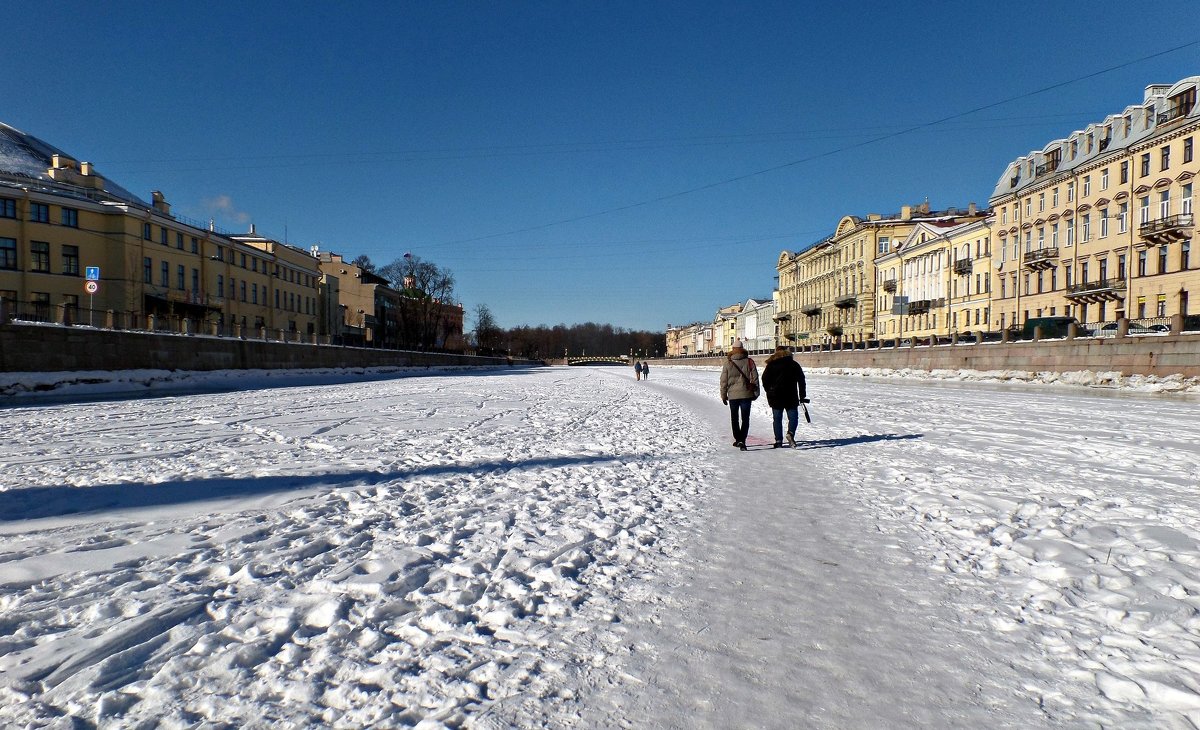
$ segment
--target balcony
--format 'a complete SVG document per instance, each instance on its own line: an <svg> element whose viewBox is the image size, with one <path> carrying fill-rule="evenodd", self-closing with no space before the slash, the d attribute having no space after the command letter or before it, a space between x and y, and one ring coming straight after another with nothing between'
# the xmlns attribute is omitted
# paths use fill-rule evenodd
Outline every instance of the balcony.
<svg viewBox="0 0 1200 730"><path fill-rule="evenodd" d="M821 307L818 305L814 305L812 306L807 306L801 309L802 314L812 317L820 315L821 311Z"/></svg>
<svg viewBox="0 0 1200 730"><path fill-rule="evenodd" d="M1024 256L1023 263L1024 268L1034 271L1052 268L1056 265L1059 254L1059 248L1043 248L1037 250L1026 252Z"/></svg>
<svg viewBox="0 0 1200 730"><path fill-rule="evenodd" d="M1193 213L1184 213L1149 221L1140 226L1139 233L1142 238L1153 244L1167 244L1190 238L1194 222Z"/></svg>
<svg viewBox="0 0 1200 730"><path fill-rule="evenodd" d="M883 291L888 292L895 292L897 288L897 279L889 279L882 282L882 287Z"/></svg>
<svg viewBox="0 0 1200 730"><path fill-rule="evenodd" d="M1180 105L1173 108L1168 111L1157 114L1156 119L1156 125L1161 126L1185 117L1191 112L1192 105Z"/></svg>
<svg viewBox="0 0 1200 730"><path fill-rule="evenodd" d="M1125 297L1127 286L1125 280L1115 279L1105 279L1092 282L1084 282L1072 284L1067 288L1066 299L1076 303L1097 303L1111 301L1122 301Z"/></svg>
<svg viewBox="0 0 1200 730"><path fill-rule="evenodd" d="M969 275L972 271L972 260L968 258L966 259L959 259L954 262L953 270L956 275Z"/></svg>
<svg viewBox="0 0 1200 730"><path fill-rule="evenodd" d="M907 313L911 315L922 315L928 313L933 303L932 300L917 300L909 303Z"/></svg>
<svg viewBox="0 0 1200 730"><path fill-rule="evenodd" d="M855 307L858 299L855 295L850 295L852 296L843 297L835 301L835 307L842 309L849 309Z"/></svg>

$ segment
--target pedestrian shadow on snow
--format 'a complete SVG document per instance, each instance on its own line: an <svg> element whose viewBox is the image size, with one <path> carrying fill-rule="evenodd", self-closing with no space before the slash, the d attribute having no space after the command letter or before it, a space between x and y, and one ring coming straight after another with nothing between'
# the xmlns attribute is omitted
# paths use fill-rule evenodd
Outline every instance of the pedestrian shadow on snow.
<svg viewBox="0 0 1200 730"><path fill-rule="evenodd" d="M910 440L923 438L923 434L865 434L850 437L815 440L808 440L798 439L795 449L801 450L840 447L863 443ZM773 446L769 443L751 445L747 447L747 451L766 450L774 450Z"/></svg>
<svg viewBox="0 0 1200 730"><path fill-rule="evenodd" d="M669 457L665 455L633 455L599 456L532 457L524 460L499 459L479 462L445 464L387 470L367 470L279 476L185 479L156 483L136 482L79 486L61 485L24 488L10 488L0 492L0 523L148 507L158 507L206 501L248 497L323 487L331 490L360 487L424 477L496 473L535 468L557 468L638 461L653 461Z"/></svg>

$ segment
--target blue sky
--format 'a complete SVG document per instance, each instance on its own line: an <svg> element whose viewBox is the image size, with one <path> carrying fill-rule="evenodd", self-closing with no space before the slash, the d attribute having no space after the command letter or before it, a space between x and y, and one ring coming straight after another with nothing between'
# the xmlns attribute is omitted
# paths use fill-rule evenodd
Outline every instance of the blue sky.
<svg viewBox="0 0 1200 730"><path fill-rule="evenodd" d="M408 251L453 270L464 307L487 304L503 327L592 321L651 331L710 317L719 306L772 293L778 253L798 249L830 233L842 214L886 213L928 199L934 208L983 204L1009 160L1142 100L1143 87L1200 74L1195 2L1166 0L1143 10L1130 2L1016 2L759 3L671 2L463 2L326 4L254 3L51 3L5 17L5 72L0 75L0 120L96 164L99 171L144 198L161 189L177 213L239 232L253 222L260 233L385 264ZM1008 99L1016 100L937 124L928 123Z"/></svg>

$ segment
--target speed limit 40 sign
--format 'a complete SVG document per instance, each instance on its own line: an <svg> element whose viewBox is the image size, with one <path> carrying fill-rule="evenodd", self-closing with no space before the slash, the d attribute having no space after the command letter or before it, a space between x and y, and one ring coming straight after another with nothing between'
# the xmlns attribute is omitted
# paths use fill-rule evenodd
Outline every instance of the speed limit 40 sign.
<svg viewBox="0 0 1200 730"><path fill-rule="evenodd" d="M98 281L90 280L85 283L85 289L87 293L92 294L96 293L98 290Z"/></svg>

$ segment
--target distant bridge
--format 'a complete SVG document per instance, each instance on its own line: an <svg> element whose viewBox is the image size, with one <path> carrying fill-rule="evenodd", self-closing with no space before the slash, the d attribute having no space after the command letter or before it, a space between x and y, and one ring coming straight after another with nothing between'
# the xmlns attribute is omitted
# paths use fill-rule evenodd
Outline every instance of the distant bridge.
<svg viewBox="0 0 1200 730"><path fill-rule="evenodd" d="M628 356L620 355L622 356L599 356L577 357L567 357L566 364L570 366L581 365L606 364L609 365L628 365Z"/></svg>

